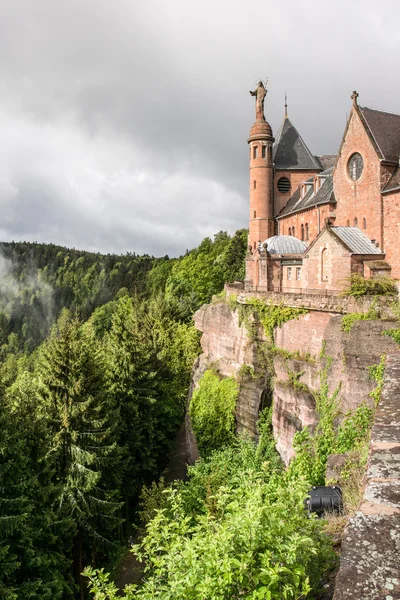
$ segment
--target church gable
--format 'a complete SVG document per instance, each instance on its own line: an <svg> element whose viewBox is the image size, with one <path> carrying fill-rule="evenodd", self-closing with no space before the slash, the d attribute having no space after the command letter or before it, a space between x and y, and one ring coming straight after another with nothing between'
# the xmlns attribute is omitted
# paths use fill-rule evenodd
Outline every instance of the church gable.
<svg viewBox="0 0 400 600"><path fill-rule="evenodd" d="M371 133L366 126L354 96L353 98L353 106L343 138L333 176L333 187L337 204L335 225L342 226L358 226L371 239L376 239L382 247L383 242L380 205L381 201L381 172L380 159L376 148L371 139Z"/></svg>

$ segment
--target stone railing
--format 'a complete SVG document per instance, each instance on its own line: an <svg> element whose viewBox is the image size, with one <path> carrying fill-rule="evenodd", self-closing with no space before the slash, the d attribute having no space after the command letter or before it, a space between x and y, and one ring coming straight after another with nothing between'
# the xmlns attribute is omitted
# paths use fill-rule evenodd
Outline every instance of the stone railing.
<svg viewBox="0 0 400 600"><path fill-rule="evenodd" d="M350 520L345 530L340 560L340 566L336 579L334 600L395 600L400 598L400 410L400 352L387 357L383 391L375 416L371 437L369 458L366 477L366 486L360 508Z"/></svg>
<svg viewBox="0 0 400 600"><path fill-rule="evenodd" d="M239 303L246 303L246 298L258 298L272 304L294 307L303 307L311 310L343 314L356 312L365 313L374 308L379 314L380 318L391 320L395 320L396 318L391 307L393 303L394 298L389 296L365 296L357 298L330 293L312 293L303 291L300 293L286 292L244 291L244 285L238 281L233 284L225 284L225 291L227 296L236 295Z"/></svg>

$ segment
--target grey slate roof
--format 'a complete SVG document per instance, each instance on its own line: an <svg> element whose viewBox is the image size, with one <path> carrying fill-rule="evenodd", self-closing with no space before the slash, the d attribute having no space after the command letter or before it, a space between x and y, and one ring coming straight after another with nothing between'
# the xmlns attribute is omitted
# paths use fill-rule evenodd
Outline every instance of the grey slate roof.
<svg viewBox="0 0 400 600"><path fill-rule="evenodd" d="M360 113L366 124L370 134L376 145L381 158L390 162L398 163L400 152L400 115L394 114L359 106Z"/></svg>
<svg viewBox="0 0 400 600"><path fill-rule="evenodd" d="M321 170L321 166L317 159L312 154L296 129L287 116L284 120L277 133L275 142L273 148L273 159L276 169L311 170Z"/></svg>
<svg viewBox="0 0 400 600"><path fill-rule="evenodd" d="M332 167L317 175L325 178L317 192L315 194L312 186L301 199L301 190L299 186L277 217L279 219L293 213L303 211L318 205L330 203L334 203L335 199L333 189L333 182L332 175L333 167ZM311 177L308 181L314 181Z"/></svg>
<svg viewBox="0 0 400 600"><path fill-rule="evenodd" d="M380 248L376 247L366 235L357 227L352 227L334 226L329 228L335 236L336 235L347 247L353 254L364 254L368 255L373 254L378 254L383 255L384 253Z"/></svg>
<svg viewBox="0 0 400 600"><path fill-rule="evenodd" d="M265 242L267 245L267 251L271 254L303 254L307 248L307 244L300 240L296 238L291 236L282 235L279 235L268 238Z"/></svg>
<svg viewBox="0 0 400 600"><path fill-rule="evenodd" d="M400 167L398 167L394 172L387 183L385 185L382 190L383 193L388 192L395 190L399 190L400 188Z"/></svg>
<svg viewBox="0 0 400 600"><path fill-rule="evenodd" d="M321 165L321 166L324 170L329 168L334 167L337 157L336 155L316 155L315 157L317 160Z"/></svg>

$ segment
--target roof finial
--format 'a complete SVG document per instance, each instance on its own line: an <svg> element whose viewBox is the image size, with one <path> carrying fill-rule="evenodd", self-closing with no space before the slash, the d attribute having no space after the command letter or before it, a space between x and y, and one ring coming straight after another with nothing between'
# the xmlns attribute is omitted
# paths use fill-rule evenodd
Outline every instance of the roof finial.
<svg viewBox="0 0 400 600"><path fill-rule="evenodd" d="M287 112L287 94L285 90L285 117L286 119L288 115Z"/></svg>
<svg viewBox="0 0 400 600"><path fill-rule="evenodd" d="M357 99L359 95L356 91L353 91L352 96L351 94L351 98L353 101L353 106L357 106Z"/></svg>

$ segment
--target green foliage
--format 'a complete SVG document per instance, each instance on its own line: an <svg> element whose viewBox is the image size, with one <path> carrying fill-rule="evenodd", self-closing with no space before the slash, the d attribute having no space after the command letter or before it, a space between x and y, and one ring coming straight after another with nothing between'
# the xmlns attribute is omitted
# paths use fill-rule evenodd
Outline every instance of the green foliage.
<svg viewBox="0 0 400 600"><path fill-rule="evenodd" d="M165 466L174 438L183 416L193 363L200 351L199 336L191 321L192 311L221 290L225 281L242 277L247 232L243 230L231 237L222 232L179 259L92 254L53 246L24 243L3 244L1 248L2 267L0 297L0 597L57 600L72 598L84 592L79 573L87 563L104 564L119 552L118 546L130 533L141 487L149 490L148 504L155 500L151 484Z"/></svg>
<svg viewBox="0 0 400 600"><path fill-rule="evenodd" d="M245 364L242 364L237 374L239 382L242 383L249 380L253 380L257 378L255 371L253 366Z"/></svg>
<svg viewBox="0 0 400 600"><path fill-rule="evenodd" d="M292 352L274 345L271 346L269 351L274 355L280 356L286 360L298 360L303 362L312 363L316 362L309 352L304 352L297 350Z"/></svg>
<svg viewBox="0 0 400 600"><path fill-rule="evenodd" d="M320 372L320 389L315 393L316 405L316 410L320 420L313 436L307 427L295 435L294 444L296 454L289 467L290 476L304 476L311 485L323 485L325 481L326 463L330 454L339 454L349 452L357 452L362 454L363 449L368 443L373 420L373 410L365 404L358 406L356 410L345 415L340 425L338 423L339 417L338 398L340 391L340 385L330 394L328 383L328 372L332 362L331 357L326 357L323 350L321 358L325 360L325 366ZM382 366L378 365L375 369L380 372L377 376L380 381Z"/></svg>
<svg viewBox="0 0 400 600"><path fill-rule="evenodd" d="M396 344L400 345L400 329L391 329L383 332L383 335L386 335L392 337L392 338L396 343Z"/></svg>
<svg viewBox="0 0 400 600"><path fill-rule="evenodd" d="M365 313L349 313L342 317L342 330L346 332L350 332L355 322L361 320L373 320L379 318L379 315L373 306Z"/></svg>
<svg viewBox="0 0 400 600"><path fill-rule="evenodd" d="M380 358L380 362L376 365L369 366L368 369L370 376L377 384L375 388L369 395L374 401L375 406L377 406L379 402L384 383L384 376L386 361L386 356L382 355Z"/></svg>
<svg viewBox="0 0 400 600"><path fill-rule="evenodd" d="M163 476L157 481L153 481L150 486L143 486L140 495L139 503L140 519L142 523L148 523L156 514L157 510L163 508L167 503L167 497L165 492L168 488L167 484L166 484Z"/></svg>
<svg viewBox="0 0 400 600"><path fill-rule="evenodd" d="M258 446L248 440L237 440L234 446L212 453L208 459L199 461L191 470L189 482L167 493L168 503L149 523L142 543L134 549L138 556L146 562L146 579L140 588L124 592L125 599L173 598L177 600L213 598L222 600L234 598L268 598L272 600L311 598L317 596L323 572L333 566L333 553L328 539L322 532L322 522L308 517L304 509L304 499L308 484L301 479L289 480L282 466L271 460L272 445L264 422L262 437ZM94 600L113 598L115 593L103 573L87 571Z"/></svg>
<svg viewBox="0 0 400 600"><path fill-rule="evenodd" d="M303 382L300 381L301 376L304 374L304 371L296 372L288 369L287 371L289 384L296 390L299 391L309 392L310 391L308 385Z"/></svg>
<svg viewBox="0 0 400 600"><path fill-rule="evenodd" d="M397 295L397 290L396 281L386 276L382 276L371 279L367 279L358 274L353 274L348 281L348 288L342 295L357 297L368 295L384 295L393 296Z"/></svg>
<svg viewBox="0 0 400 600"><path fill-rule="evenodd" d="M221 378L213 371L207 370L200 381L199 386L194 392L191 401L189 411L200 454L205 457L213 450L233 442L235 423L235 411L239 388L237 382L232 378Z"/></svg>
<svg viewBox="0 0 400 600"><path fill-rule="evenodd" d="M247 230L239 230L231 239L226 232L219 232L215 237L213 242L210 238L205 238L198 248L190 252L174 264L170 274L165 283L166 299L173 314L183 319L189 319L193 312L203 304L210 301L213 296L221 291L226 281L244 278L244 261L247 245Z"/></svg>
<svg viewBox="0 0 400 600"><path fill-rule="evenodd" d="M374 413L373 409L364 404L360 404L354 412L348 412L345 416L344 421L338 429L335 445L335 452L340 454L358 450L363 443L368 439L373 422L373 417Z"/></svg>
<svg viewBox="0 0 400 600"><path fill-rule="evenodd" d="M279 327L290 320L299 318L302 315L307 314L307 309L303 308L296 308L280 305L268 304L256 298L248 298L245 304L239 305L239 313L240 323L244 322L248 330L251 337L255 337L257 321L261 324L268 339L273 342L274 338L274 333L275 327Z"/></svg>

